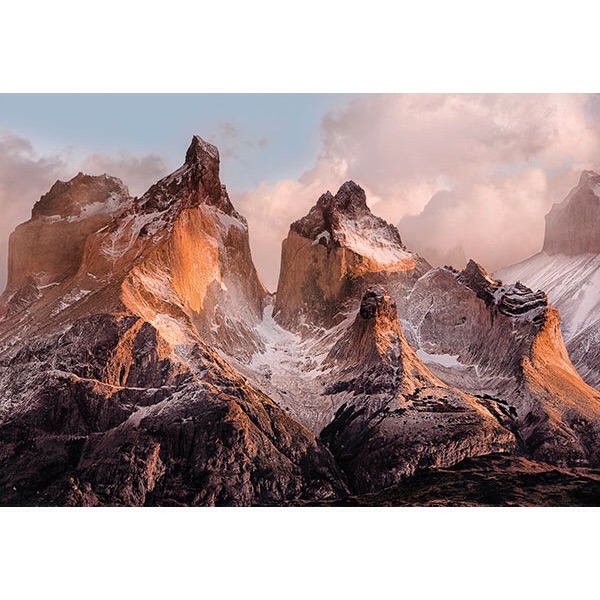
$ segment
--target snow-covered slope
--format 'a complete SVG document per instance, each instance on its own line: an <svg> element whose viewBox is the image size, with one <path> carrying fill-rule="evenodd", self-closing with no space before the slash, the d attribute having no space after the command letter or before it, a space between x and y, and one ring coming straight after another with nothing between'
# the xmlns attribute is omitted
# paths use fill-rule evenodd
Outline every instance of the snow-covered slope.
<svg viewBox="0 0 600 600"><path fill-rule="evenodd" d="M547 294L551 304L557 308L561 317L561 327L568 351L574 364L587 383L600 388L600 350L598 345L600 341L600 254L584 254L571 256L563 254L550 255L542 252L518 264L500 270L495 274L505 281L520 281L532 288L544 290Z"/></svg>
<svg viewBox="0 0 600 600"><path fill-rule="evenodd" d="M554 205L546 217L546 232L543 251L522 262L499 270L495 276L507 282L520 281L531 288L543 290L548 296L550 303L559 310L561 318L561 329L572 361L587 383L600 388L600 175L590 171L584 171L577 186L572 190L562 203Z"/></svg>
<svg viewBox="0 0 600 600"><path fill-rule="evenodd" d="M562 324L561 328L566 342L588 327L600 323L600 254L584 254L571 256L563 254L550 255L542 252L513 266L499 270L494 275L506 282L519 281L531 288L545 291L551 304L557 308L561 314Z"/></svg>

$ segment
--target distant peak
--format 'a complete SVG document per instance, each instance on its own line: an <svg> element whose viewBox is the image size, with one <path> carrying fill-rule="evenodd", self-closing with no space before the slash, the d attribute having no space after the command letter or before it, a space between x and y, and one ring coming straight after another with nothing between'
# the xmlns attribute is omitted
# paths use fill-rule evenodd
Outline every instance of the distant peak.
<svg viewBox="0 0 600 600"><path fill-rule="evenodd" d="M597 178L598 174L595 172L591 170L583 170L581 174L579 182L579 186L585 183L588 179L593 178Z"/></svg>
<svg viewBox="0 0 600 600"><path fill-rule="evenodd" d="M581 254L600 254L600 175L591 170L585 170L581 173L578 185L572 189L563 201L554 205L545 218L546 222L543 250L547 255L562 254L573 256Z"/></svg>
<svg viewBox="0 0 600 600"><path fill-rule="evenodd" d="M197 135L194 135L190 145L186 153L185 164L191 166L204 163L207 159L218 163L220 159L217 147L207 142Z"/></svg>

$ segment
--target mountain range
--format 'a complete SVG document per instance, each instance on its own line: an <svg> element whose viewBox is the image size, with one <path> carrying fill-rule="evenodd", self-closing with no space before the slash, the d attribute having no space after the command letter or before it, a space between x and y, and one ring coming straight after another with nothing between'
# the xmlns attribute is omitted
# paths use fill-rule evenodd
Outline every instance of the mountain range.
<svg viewBox="0 0 600 600"><path fill-rule="evenodd" d="M58 182L33 206L32 217L10 235L8 285L0 300L0 505L121 506L412 504L596 504L600 498L600 406L597 301L594 279L600 250L597 237L599 176L585 172L578 187L548 215L543 253L493 276L471 259L465 269L436 268L404 246L397 228L371 213L364 190L352 180L318 198L308 214L291 225L283 244L277 293L266 291L252 262L247 221L236 210L219 178L219 150L195 135L181 167L149 188L140 198L132 197L123 183L108 175L92 177L80 173L69 182Z"/></svg>

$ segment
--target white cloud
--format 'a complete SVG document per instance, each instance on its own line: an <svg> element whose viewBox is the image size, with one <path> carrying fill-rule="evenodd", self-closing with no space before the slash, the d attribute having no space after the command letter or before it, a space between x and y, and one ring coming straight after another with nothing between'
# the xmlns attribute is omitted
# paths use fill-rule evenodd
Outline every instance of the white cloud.
<svg viewBox="0 0 600 600"><path fill-rule="evenodd" d="M472 256L493 269L525 258L541 249L545 214L553 203L561 201L578 180L580 169L600 168L600 137L596 118L598 98L582 95L488 95L381 95L356 98L347 107L327 115L322 122L322 150L314 168L295 181L284 181L271 185L264 184L235 200L251 225L253 251L261 274L272 288L277 275L278 261L274 258L292 220L303 215L325 190L335 191L343 180L352 179L368 191L369 203L375 212L399 226L408 247L437 262L460 254L461 247L468 258Z"/></svg>
<svg viewBox="0 0 600 600"><path fill-rule="evenodd" d="M140 196L156 181L168 174L169 170L160 156L152 154L139 157L121 153L117 157L101 154L95 154L88 157L79 163L78 169L90 175L100 175L105 173L121 179L128 187L132 195Z"/></svg>

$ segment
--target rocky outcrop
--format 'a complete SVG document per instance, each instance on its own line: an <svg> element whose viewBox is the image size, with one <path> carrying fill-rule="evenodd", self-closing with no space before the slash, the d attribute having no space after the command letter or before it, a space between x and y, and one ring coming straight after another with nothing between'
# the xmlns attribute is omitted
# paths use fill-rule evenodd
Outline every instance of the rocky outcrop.
<svg viewBox="0 0 600 600"><path fill-rule="evenodd" d="M365 493L393 485L423 468L453 465L468 456L516 450L517 444L501 404L489 408L480 400L447 386L430 372L404 338L394 302L384 288L370 288L365 294L355 320L330 351L326 361L331 367L329 373L330 383L324 395L335 397L340 406L330 424L322 430L321 436L347 475L353 492Z"/></svg>
<svg viewBox="0 0 600 600"><path fill-rule="evenodd" d="M436 506L486 507L493 506L532 507L547 506L564 507L579 506L596 507L600 496L600 471L584 468L563 469L549 464L529 460L523 457L505 454L495 454L465 459L460 463L449 468L435 468L422 471L405 481L380 491L316 504L320 506Z"/></svg>
<svg viewBox="0 0 600 600"><path fill-rule="evenodd" d="M580 178L579 184L573 189L562 203L553 206L551 211L546 215L546 227L543 252L551 255L556 254L574 255L590 253L600 254L600 230L598 226L600 219L600 176L592 171L584 171Z"/></svg>
<svg viewBox="0 0 600 600"><path fill-rule="evenodd" d="M67 184L58 184L36 207L32 221L65 228L77 222L81 236L77 246L77 259L60 273L44 270L54 285L37 278L20 281L13 270L10 287L2 297L0 317L0 504L101 505L266 505L343 495L347 489L329 451L309 431L227 365L218 353L234 348L243 357L261 346L252 329L261 318L266 294L251 261L246 221L235 211L219 178L217 149L199 138L194 138L181 168L152 187L140 199L122 198L114 212L101 208L112 205L110 191L103 204L89 190L94 181L108 190L120 186L110 179L79 176ZM53 228L44 247L46 264L63 265L55 256L63 241ZM36 253L18 246L12 256Z"/></svg>
<svg viewBox="0 0 600 600"><path fill-rule="evenodd" d="M77 272L81 264L86 240L89 235L110 223L131 200L127 189L120 180L106 175L95 177L80 173L68 182L58 181L34 206L31 219L17 228L10 237L7 292L15 293L28 285L46 286L57 285Z"/></svg>
<svg viewBox="0 0 600 600"><path fill-rule="evenodd" d="M412 328L412 337L419 349L418 353L443 381L482 398L503 403L514 419L515 430L523 441L526 452L536 459L563 465L597 465L600 458L600 394L585 384L571 363L560 332L558 311L548 305L544 294L530 290L521 284L505 285L491 277L477 263L471 262L460 274L445 268L433 270L419 281L409 296L410 314L406 317Z"/></svg>
<svg viewBox="0 0 600 600"><path fill-rule="evenodd" d="M292 224L288 235L282 246L282 260L274 313L275 320L283 326L298 331L313 327L329 327L341 323L367 287L385 281L394 284L400 296L402 289L408 289L420 275L430 268L426 261L406 251L396 228L372 214L367 205L365 191L351 180L342 185L335 196L328 192L322 195L306 216Z"/></svg>

